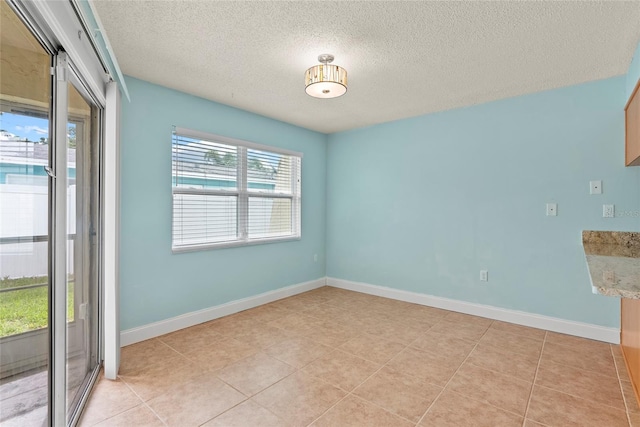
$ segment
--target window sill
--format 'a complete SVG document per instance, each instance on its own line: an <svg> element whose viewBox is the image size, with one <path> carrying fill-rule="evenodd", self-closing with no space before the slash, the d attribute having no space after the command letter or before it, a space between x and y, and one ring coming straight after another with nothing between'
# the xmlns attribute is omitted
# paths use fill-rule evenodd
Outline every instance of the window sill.
<svg viewBox="0 0 640 427"><path fill-rule="evenodd" d="M242 240L225 242L206 244L193 245L189 246L172 247L172 253L177 254L188 252L192 252L216 249L239 247L283 242L292 241L297 241L301 240L301 235L297 236L290 236L269 238Z"/></svg>

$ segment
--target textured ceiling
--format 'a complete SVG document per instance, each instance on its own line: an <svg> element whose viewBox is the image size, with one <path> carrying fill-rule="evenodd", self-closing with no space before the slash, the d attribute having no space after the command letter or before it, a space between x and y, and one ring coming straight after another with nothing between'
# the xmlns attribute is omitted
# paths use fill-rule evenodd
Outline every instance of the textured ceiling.
<svg viewBox="0 0 640 427"><path fill-rule="evenodd" d="M474 2L391 2L312 2L135 1L93 0L124 73L138 78L321 132L329 133L624 74L640 37L640 2L607 1L599 2ZM343 97L325 100L311 98L304 92L304 70L317 63L316 57L322 53L335 54L335 64L345 67L349 74L349 90Z"/></svg>

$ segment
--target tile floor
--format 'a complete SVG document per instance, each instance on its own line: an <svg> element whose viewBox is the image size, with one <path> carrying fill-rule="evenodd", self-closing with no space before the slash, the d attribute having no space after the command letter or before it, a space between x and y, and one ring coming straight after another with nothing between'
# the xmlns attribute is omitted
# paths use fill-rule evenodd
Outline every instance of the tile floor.
<svg viewBox="0 0 640 427"><path fill-rule="evenodd" d="M100 380L82 417L81 426L310 426L591 426L640 426L640 409L635 400L618 346L328 287L322 288L123 348L121 374L117 381Z"/></svg>

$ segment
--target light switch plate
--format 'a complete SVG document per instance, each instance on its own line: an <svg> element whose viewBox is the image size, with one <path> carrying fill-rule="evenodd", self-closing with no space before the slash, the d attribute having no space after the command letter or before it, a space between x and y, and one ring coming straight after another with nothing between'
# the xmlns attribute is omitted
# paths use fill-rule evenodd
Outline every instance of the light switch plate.
<svg viewBox="0 0 640 427"><path fill-rule="evenodd" d="M590 181L590 194L602 194L602 181L600 180L596 180L594 181Z"/></svg>
<svg viewBox="0 0 640 427"><path fill-rule="evenodd" d="M557 204L555 203L547 203L546 208L546 215L549 216L557 216Z"/></svg>

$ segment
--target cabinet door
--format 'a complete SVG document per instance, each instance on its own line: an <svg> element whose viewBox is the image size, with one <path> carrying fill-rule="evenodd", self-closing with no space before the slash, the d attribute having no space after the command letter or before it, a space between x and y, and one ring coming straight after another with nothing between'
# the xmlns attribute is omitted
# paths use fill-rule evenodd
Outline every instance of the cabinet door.
<svg viewBox="0 0 640 427"><path fill-rule="evenodd" d="M639 402L640 404L640 300L623 298L621 301L621 345L631 380Z"/></svg>
<svg viewBox="0 0 640 427"><path fill-rule="evenodd" d="M625 140L625 166L640 166L640 89L640 79L631 96L625 109L625 121L626 127Z"/></svg>

